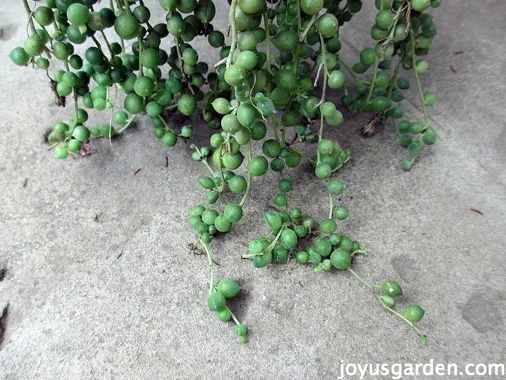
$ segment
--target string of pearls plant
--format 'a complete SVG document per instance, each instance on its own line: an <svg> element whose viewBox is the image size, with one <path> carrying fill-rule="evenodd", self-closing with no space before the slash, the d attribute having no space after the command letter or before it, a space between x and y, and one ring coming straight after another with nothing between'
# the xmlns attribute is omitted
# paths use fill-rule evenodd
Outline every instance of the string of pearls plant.
<svg viewBox="0 0 506 380"><path fill-rule="evenodd" d="M250 241L241 259L249 259L256 268L291 262L312 266L315 273L330 271L348 273L369 289L387 311L400 319L418 335L424 345L428 339L417 326L425 312L417 304L408 304L398 312L395 305L403 293L400 285L394 280L374 283L361 277L353 268L353 262L367 251L339 229L339 222L348 217L348 209L337 201L345 186L336 178L338 170L351 159L350 151L328 136L327 129L339 127L344 121L340 108L371 115L370 121L361 128L364 135L372 135L378 122L392 125L409 156L400 163L403 170L410 170L422 148L434 144L438 136L426 109L437 101L434 94L423 90L420 77L430 69L425 57L437 32L433 17L426 11L440 6L441 0L375 0L377 12L370 31L371 44L361 50L357 62L346 63L341 56L340 27L353 20L364 4L359 0L229 0L228 30L216 30L212 24L217 8L212 0L160 0L156 9L149 9L142 0L21 0L28 16L27 38L23 45L12 50L10 58L16 65L33 67L46 72L59 105L65 106L70 97L73 111L68 121L57 121L48 137L53 156L63 159L89 150L89 142L98 138L108 138L125 133L138 116L147 115L153 127L153 134L169 149L181 141L193 149L193 159L202 162L208 174L197 179L205 192L205 201L191 209L189 224L199 235L195 247L207 255L210 271L208 306L222 322L233 321L239 342L247 342L247 329L227 305L227 300L237 296L242 286L235 280L228 278L215 279L215 264L210 247L213 239L230 231L243 218L243 209L258 177L274 171L279 191L273 201L273 208L265 213L266 234ZM329 202L327 217L319 220L291 204L288 195L295 185L287 176L305 160L314 167L315 177L327 188ZM198 146L192 142L193 128L192 124L174 125L169 121L173 113L198 117L215 132L206 146ZM421 121L404 119L403 98L412 83L419 97L423 113ZM220 61L205 63L192 43L197 36L205 36L210 46L219 50ZM103 125L94 125L87 110L109 112L111 123ZM151 13L164 11L166 22L151 25ZM218 206L223 193L231 193L237 201ZM112 93L125 93L123 104L115 104ZM316 155L303 147L316 144ZM114 39L107 38L106 29L114 30Z"/></svg>

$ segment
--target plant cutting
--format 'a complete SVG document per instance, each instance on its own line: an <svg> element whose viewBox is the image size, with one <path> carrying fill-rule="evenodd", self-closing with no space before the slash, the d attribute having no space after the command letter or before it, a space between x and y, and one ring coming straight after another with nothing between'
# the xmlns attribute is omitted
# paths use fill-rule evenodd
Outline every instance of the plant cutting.
<svg viewBox="0 0 506 380"><path fill-rule="evenodd" d="M192 160L201 162L206 173L196 179L204 191L203 199L190 210L189 225L197 233L194 248L207 255L210 275L207 306L223 322L233 322L239 342L247 342L247 328L234 314L227 301L240 293L241 284L227 276L216 280L212 241L228 233L243 217L244 207L255 188L256 178L268 175L277 188L272 207L265 214L266 234L252 238L238 257L238 265L249 259L255 268L296 263L312 267L314 273L331 272L348 274L367 287L385 310L405 323L425 345L428 337L417 327L425 312L418 304L398 305L403 294L400 284L394 280L372 281L364 278L352 267L367 251L340 228L340 222L348 217L349 209L338 200L346 187L338 177L339 171L352 157L351 152L330 135L329 130L344 127L343 109L371 115L369 121L362 126L362 135L371 136L379 123L392 126L408 157L399 164L399 170L410 171L422 148L435 144L438 135L428 115L428 108L436 102L436 94L423 90L421 78L430 69L426 57L437 29L429 10L440 6L441 0L377 0L372 2L377 11L370 28L370 45L359 47L360 53L354 62L346 62L341 52L341 28L354 20L363 5L361 0L229 0L227 29L219 30L213 23L217 8L213 0L160 0L158 4L148 7L143 0L21 0L28 16L27 37L23 45L12 50L10 57L15 65L32 67L47 74L58 105L72 109L67 120L55 121L48 137L49 147L55 157L61 160L87 152L94 139L110 138L126 133L136 120L142 117L152 126L153 134L169 149L182 142L192 149ZM295 184L289 177L303 164L312 166L315 178L327 191L325 217L310 215L290 200ZM419 98L422 113L420 120L410 120L404 115L403 101L407 91L414 91ZM218 62L207 61L194 40L199 36L220 53ZM207 145L198 146L191 137L202 128L214 130ZM97 126L89 116L95 112L106 112L111 122ZM154 24L152 14L165 14L164 22ZM183 116L183 123L172 123L175 115Z"/></svg>

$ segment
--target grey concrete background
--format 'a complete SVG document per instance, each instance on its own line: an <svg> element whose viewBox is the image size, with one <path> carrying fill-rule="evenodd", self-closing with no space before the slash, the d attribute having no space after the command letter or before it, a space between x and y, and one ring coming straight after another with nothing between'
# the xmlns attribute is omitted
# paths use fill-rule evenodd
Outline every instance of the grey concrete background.
<svg viewBox="0 0 506 380"><path fill-rule="evenodd" d="M424 87L438 93L439 101L430 112L443 137L434 147L425 151L411 173L402 172L398 165L405 152L397 144L392 129L387 127L370 140L359 137L358 129L364 119L349 115L345 124L331 134L353 151L353 160L338 174L347 185L344 201L352 215L341 229L360 241L370 254L356 263L357 270L374 281L398 279L405 287L405 302L418 302L427 310L421 328L429 334L429 344L421 347L406 326L390 315L353 278L341 273L312 274L309 268L293 264L258 270L238 258L245 251L241 243L264 232L260 219L275 191L273 174L256 181L245 217L227 237L211 245L219 262L218 275L241 279L244 294L232 307L251 330L249 344L237 344L232 327L223 325L205 308L208 269L205 257L190 255L186 245L194 239L186 223L189 208L203 199L194 179L206 169L190 159L190 153L182 144L169 152L151 135L150 127L142 123L118 140L94 142L98 154L75 161L52 160L42 134L70 111L55 107L45 74L15 67L4 57L24 40L26 23L21 4L15 0L3 1L1 6L0 75L1 90L0 207L0 264L9 271L0 285L0 306L11 303L5 340L0 351L0 379L179 379L229 378L332 379L339 375L341 363L425 362L431 359L444 363L505 363L505 280L506 142L503 74L506 68L504 46L506 1L449 0L436 12L439 34L430 53L431 72L423 78ZM323 216L327 207L324 191L306 166L289 174L298 183L295 198L307 211ZM368 31L374 13L370 3L352 26L342 29L350 62L354 46L361 48L369 44ZM416 94L411 92L408 113L419 116ZM224 27L225 3L219 1L219 16ZM164 155L169 154L169 168L163 166ZM481 209L483 216L469 210Z"/></svg>

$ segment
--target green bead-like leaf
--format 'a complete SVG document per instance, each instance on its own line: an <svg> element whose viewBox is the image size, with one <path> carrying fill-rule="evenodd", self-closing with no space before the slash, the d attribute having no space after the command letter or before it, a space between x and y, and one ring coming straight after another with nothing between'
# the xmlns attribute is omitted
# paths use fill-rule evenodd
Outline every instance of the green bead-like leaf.
<svg viewBox="0 0 506 380"><path fill-rule="evenodd" d="M272 100L267 97L266 97L261 93L257 93L255 96L256 106L261 112L265 118L266 117L269 116L275 113L275 108L273 103Z"/></svg>

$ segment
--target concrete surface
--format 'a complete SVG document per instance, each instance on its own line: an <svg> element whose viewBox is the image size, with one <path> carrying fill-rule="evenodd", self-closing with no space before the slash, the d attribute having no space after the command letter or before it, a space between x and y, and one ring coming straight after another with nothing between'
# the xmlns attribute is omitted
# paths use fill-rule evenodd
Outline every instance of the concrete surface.
<svg viewBox="0 0 506 380"><path fill-rule="evenodd" d="M151 134L149 126L142 124L119 139L95 143L98 154L75 161L52 160L43 141L44 131L70 111L55 107L45 74L12 66L5 58L9 51L24 40L25 20L20 2L3 0L0 21L4 31L0 45L1 120L0 177L0 263L9 270L0 285L0 306L10 303L5 340L0 351L0 380L58 379L205 379L209 378L302 379L336 379L343 363L412 363L433 361L445 363L505 363L505 305L506 115L504 104L506 57L504 46L506 1L448 0L437 12L439 34L430 55L431 72L422 79L426 88L437 92L439 100L431 114L443 137L436 146L425 151L413 171L404 174L398 165L405 152L397 144L391 127L366 140L357 134L363 118L351 117L333 135L353 151L353 161L339 174L347 186L344 200L352 215L341 228L363 244L371 254L357 261L357 270L375 281L397 279L405 286L406 302L419 302L427 312L421 327L429 334L429 344L421 347L406 326L385 312L365 288L343 273L312 274L309 268L292 264L257 270L238 258L245 250L240 243L265 231L260 219L274 193L274 174L256 181L244 220L225 238L211 245L220 264L217 274L241 279L244 294L232 307L251 330L249 344L237 344L231 327L220 324L205 306L208 270L205 257L190 255L186 245L194 239L186 223L189 208L203 199L194 179L206 170L190 158L190 152L181 145L169 152L169 168L162 164L167 151ZM323 190L306 167L290 174L299 186L295 198L309 211L324 216L327 203ZM373 14L370 4L354 25L343 30L350 58L351 44L361 48L370 42L366 34ZM409 113L418 115L416 94L411 92ZM469 210L481 209L483 216ZM223 26L225 12L219 12Z"/></svg>

